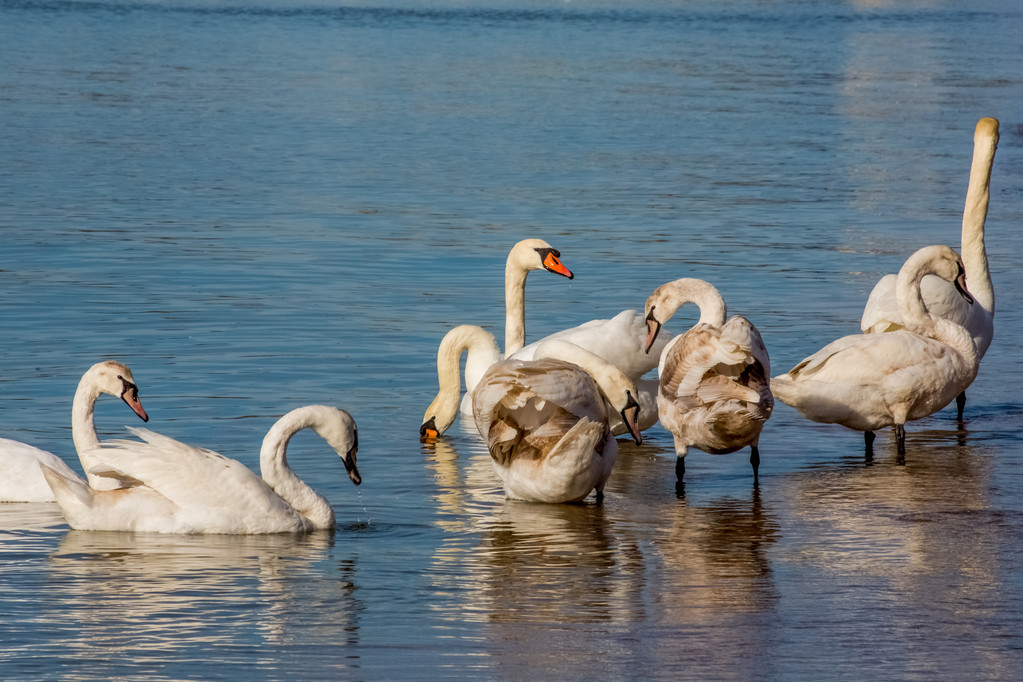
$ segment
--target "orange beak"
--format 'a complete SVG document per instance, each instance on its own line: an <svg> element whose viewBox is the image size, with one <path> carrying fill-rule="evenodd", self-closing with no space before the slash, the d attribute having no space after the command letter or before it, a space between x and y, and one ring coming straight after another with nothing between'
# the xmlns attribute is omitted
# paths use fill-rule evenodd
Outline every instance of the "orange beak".
<svg viewBox="0 0 1023 682"><path fill-rule="evenodd" d="M552 252L548 252L543 261L544 268L551 272L564 276L570 279L574 278L573 273L561 263L560 259Z"/></svg>

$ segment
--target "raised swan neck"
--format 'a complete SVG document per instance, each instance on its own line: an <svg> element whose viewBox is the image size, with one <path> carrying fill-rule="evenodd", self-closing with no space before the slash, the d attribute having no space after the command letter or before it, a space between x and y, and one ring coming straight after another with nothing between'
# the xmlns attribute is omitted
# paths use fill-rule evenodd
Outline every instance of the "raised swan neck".
<svg viewBox="0 0 1023 682"><path fill-rule="evenodd" d="M969 290L983 308L993 314L995 309L994 291L989 268L984 239L985 225L989 205L991 172L999 138L999 122L993 118L981 118L975 128L974 151L963 217L961 240L961 254L966 271Z"/></svg>

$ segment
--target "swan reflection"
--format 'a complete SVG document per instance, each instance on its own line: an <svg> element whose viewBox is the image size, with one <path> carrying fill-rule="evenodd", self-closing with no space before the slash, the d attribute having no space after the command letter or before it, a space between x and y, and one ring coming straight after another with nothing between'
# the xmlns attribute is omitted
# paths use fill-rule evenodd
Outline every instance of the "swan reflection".
<svg viewBox="0 0 1023 682"><path fill-rule="evenodd" d="M49 598L89 626L60 633L62 644L72 656L87 658L98 645L111 656L119 651L128 656L145 658L163 650L218 646L217 654L228 659L257 644L283 645L299 642L304 646L358 641L358 618L363 609L355 595L355 564L343 560L336 571L324 570L323 563L335 541L331 533L263 535L180 535L69 531L49 559Z"/></svg>

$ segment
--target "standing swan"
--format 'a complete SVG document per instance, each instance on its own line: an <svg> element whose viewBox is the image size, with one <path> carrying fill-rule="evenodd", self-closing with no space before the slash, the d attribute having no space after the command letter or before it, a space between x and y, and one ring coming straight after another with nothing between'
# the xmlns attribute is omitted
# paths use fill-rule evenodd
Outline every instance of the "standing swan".
<svg viewBox="0 0 1023 682"><path fill-rule="evenodd" d="M105 361L93 365L81 378L73 400L72 413L72 437L82 465L88 476L88 484L96 490L107 490L121 486L117 481L88 473L94 461L88 452L98 446L99 442L94 423L95 404L99 396L104 393L119 397L144 421L148 421L148 417L138 398L138 391L129 368L119 362ZM0 439L0 502L33 502L54 501L54 496L39 465L44 464L66 476L78 477L65 462L54 454L14 440Z"/></svg>
<svg viewBox="0 0 1023 682"><path fill-rule="evenodd" d="M734 316L726 321L726 306L718 290L705 280L684 278L660 286L648 298L645 306L647 326L646 347L652 346L662 327L683 304L693 302L700 308L700 318L696 325L668 343L658 359L659 388L657 403L661 423L674 436L677 482L682 483L688 447L695 447L713 454L728 454L750 445L754 480L758 478L759 458L758 444L760 433L773 408L773 399L769 384L770 366L768 352L756 327L744 317Z"/></svg>
<svg viewBox="0 0 1023 682"><path fill-rule="evenodd" d="M620 370L593 354L565 341L555 340L542 344L532 361L508 359L494 365L482 378L473 395L474 416L477 428L487 443L495 471L500 478L509 497L532 501L554 503L581 501L596 488L598 503L617 456L617 442L611 433L605 399L619 413L637 444L641 442L634 385Z"/></svg>
<svg viewBox="0 0 1023 682"><path fill-rule="evenodd" d="M261 479L239 462L209 450L193 447L143 428L130 429L146 442L114 441L94 451L98 472L140 483L148 495L123 503L114 492L94 492L80 481L68 480L53 470L43 469L66 518L73 529L175 533L260 534L335 529L335 515L329 502L298 478L287 464L286 451L292 435L305 428L313 428L341 456L350 479L358 486L362 481L356 465L358 442L355 422L347 412L333 407L313 405L295 409L278 420L265 436L260 453Z"/></svg>
<svg viewBox="0 0 1023 682"><path fill-rule="evenodd" d="M966 289L963 261L948 246L928 246L914 253L899 271L896 290L899 309L905 329L879 334L852 335L838 339L798 364L789 373L772 378L771 387L777 397L813 421L840 424L851 429L864 431L867 453L871 451L874 430L893 425L900 460L905 451L905 422L928 416L950 403L976 376L980 355L970 332L961 325L929 313L921 293L921 282L927 274L935 274L953 285L968 304L973 299Z"/></svg>
<svg viewBox="0 0 1023 682"><path fill-rule="evenodd" d="M937 277L925 277L921 285L923 300L930 313L965 327L971 334L977 346L978 360L983 358L992 340L995 299L985 246L985 224L989 205L991 172L999 138L999 122L993 118L982 118L977 123L974 139L974 151L962 223L961 242L962 259L970 286L970 292L978 305L971 305L965 302L952 285ZM863 333L887 332L906 328L896 302L896 275L885 275L873 288L860 321ZM957 419L962 422L966 399L965 388L957 397Z"/></svg>

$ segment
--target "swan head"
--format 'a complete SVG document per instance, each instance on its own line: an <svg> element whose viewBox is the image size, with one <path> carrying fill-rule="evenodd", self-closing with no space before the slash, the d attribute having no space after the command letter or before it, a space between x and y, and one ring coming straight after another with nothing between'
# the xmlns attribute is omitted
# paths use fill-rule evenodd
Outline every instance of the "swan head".
<svg viewBox="0 0 1023 682"><path fill-rule="evenodd" d="M312 425L314 429L335 451L342 459L347 473L352 482L358 486L362 481L357 465L358 435L356 423L349 413L337 408L325 407L315 419Z"/></svg>
<svg viewBox="0 0 1023 682"><path fill-rule="evenodd" d="M655 314L655 306L648 303L646 317L646 326L647 332L644 352L648 354L656 339L663 325L657 318Z"/></svg>
<svg viewBox="0 0 1023 682"><path fill-rule="evenodd" d="M960 257L957 262L958 271L953 282L956 289L967 302L972 305L974 301L974 299L967 289L966 286L966 274L964 265Z"/></svg>
<svg viewBox="0 0 1023 682"><path fill-rule="evenodd" d="M623 421L635 443L638 445L642 443L641 429L639 423L639 414L640 406L635 396L630 390L626 389L625 394L625 402L624 406L619 412Z"/></svg>
<svg viewBox="0 0 1023 682"><path fill-rule="evenodd" d="M509 253L507 267L520 269L525 271L542 269L572 279L574 275L560 260L560 252L542 239L525 239L515 244Z"/></svg>
<svg viewBox="0 0 1023 682"><path fill-rule="evenodd" d="M974 298L967 289L965 266L960 256L952 248L942 245L934 245L922 248L909 257L900 270L899 279L904 281L908 279L918 281L928 274L933 274L951 283L962 297L970 304L974 303Z"/></svg>
<svg viewBox="0 0 1023 682"><path fill-rule="evenodd" d="M134 381L131 370L125 365L116 361L105 361L93 365L83 376L80 385L88 386L95 391L112 395L119 398L127 404L144 422L148 422L148 416L139 399L137 386Z"/></svg>

